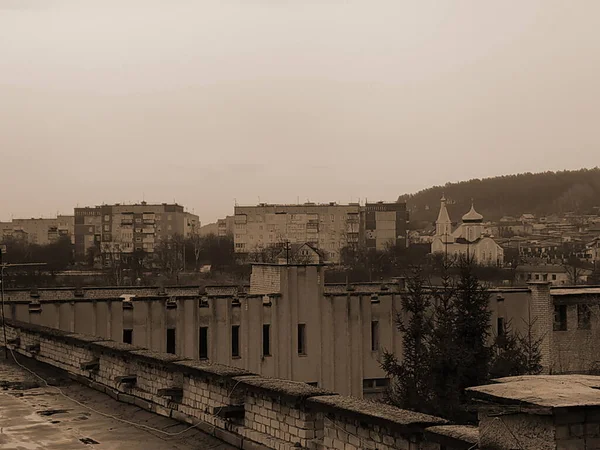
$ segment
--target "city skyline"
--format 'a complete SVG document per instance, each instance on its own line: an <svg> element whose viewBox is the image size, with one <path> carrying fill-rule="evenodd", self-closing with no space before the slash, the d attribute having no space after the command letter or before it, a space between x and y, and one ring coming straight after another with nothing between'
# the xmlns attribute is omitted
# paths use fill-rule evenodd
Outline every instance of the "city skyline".
<svg viewBox="0 0 600 450"><path fill-rule="evenodd" d="M398 195L447 182L505 174L597 166L598 136L595 123L599 110L600 41L593 38L600 4L586 1L568 5L555 0L492 4L444 2L410 4L384 1L377 9L367 2L241 2L226 4L214 2L104 2L98 5L69 1L40 2L0 1L0 98L0 142L3 158L1 220L69 212L76 206L139 201L177 202L196 212L203 223L212 222L230 212L236 199L239 204L274 203L349 201L360 198L394 201ZM19 187L27 179L28 189Z"/></svg>

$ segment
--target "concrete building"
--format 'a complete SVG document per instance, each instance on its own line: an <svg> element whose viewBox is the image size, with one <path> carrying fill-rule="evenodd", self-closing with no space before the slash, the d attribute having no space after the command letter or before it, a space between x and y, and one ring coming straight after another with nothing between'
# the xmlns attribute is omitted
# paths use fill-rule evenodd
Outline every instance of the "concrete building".
<svg viewBox="0 0 600 450"><path fill-rule="evenodd" d="M215 286L200 290L198 286L163 288L135 287L72 289L6 290L6 317L72 332L96 335L159 351L231 366L265 376L309 383L336 392L357 397L378 397L385 391L388 381L379 364L384 350L402 356L402 336L394 323L395 313L400 310L404 288L400 279L397 283L323 284L326 266L318 264L255 264L249 286ZM597 370L600 360L596 351L600 341L600 288L550 288L550 283L539 281L522 288L495 289L490 291L491 340L510 322L513 330L526 333L528 321L536 325L532 333L543 337L543 365L546 373L588 373Z"/></svg>
<svg viewBox="0 0 600 450"><path fill-rule="evenodd" d="M502 266L504 262L504 252L494 239L483 234L483 216L475 211L473 204L470 211L463 215L462 222L457 228L453 229L453 225L448 213L446 205L446 200L442 196L440 210L436 224L436 232L431 245L431 249L432 253L438 253L446 255L450 257L468 256L480 264Z"/></svg>
<svg viewBox="0 0 600 450"><path fill-rule="evenodd" d="M397 245L405 247L407 243L407 228L408 216L406 208L406 203L390 203L378 202L376 203L366 203L364 210L365 243L367 248L371 248L379 250L384 250L390 245Z"/></svg>
<svg viewBox="0 0 600 450"><path fill-rule="evenodd" d="M154 252L155 245L162 240L169 239L176 235L186 238L192 234L197 233L200 227L198 216L185 211L183 206L176 204L150 204L143 202L139 204L127 205L116 204L91 207L75 208L75 255L80 260L85 260L89 248L95 248L101 253L131 253L135 251Z"/></svg>
<svg viewBox="0 0 600 450"><path fill-rule="evenodd" d="M516 272L515 279L518 284L525 285L529 282L534 281L545 281L549 282L554 286L569 285L569 275L564 266L556 264L546 264L534 265L524 264L516 267Z"/></svg>
<svg viewBox="0 0 600 450"><path fill-rule="evenodd" d="M358 246L361 241L361 208L359 204L339 205L333 202L328 204L307 203L300 205L278 205L260 204L256 206L235 206L234 232L235 252L239 254L247 254L260 251L268 247L277 245L282 246L287 242L291 244L302 244L307 243L321 250L330 262L339 262L341 248L348 246Z"/></svg>
<svg viewBox="0 0 600 450"><path fill-rule="evenodd" d="M19 219L13 219L9 222L0 222L0 240L11 237L22 239L32 244L45 245L55 242L62 237L68 237L73 239L74 233L74 216L59 215L55 218L41 218Z"/></svg>

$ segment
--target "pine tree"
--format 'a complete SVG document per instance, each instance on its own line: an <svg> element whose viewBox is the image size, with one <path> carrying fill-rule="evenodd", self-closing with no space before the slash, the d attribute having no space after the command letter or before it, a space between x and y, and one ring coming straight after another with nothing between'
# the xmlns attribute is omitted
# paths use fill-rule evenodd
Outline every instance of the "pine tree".
<svg viewBox="0 0 600 450"><path fill-rule="evenodd" d="M423 411L428 411L431 400L430 385L428 381L430 373L429 363L431 359L429 353L429 342L431 335L431 294L426 291L421 269L415 269L412 276L407 281L407 291L402 297L402 313L398 313L396 319L396 325L403 337L403 354L401 362L393 354L386 352L383 359L382 367L393 380L393 384L390 393L390 400L402 408Z"/></svg>
<svg viewBox="0 0 600 450"><path fill-rule="evenodd" d="M488 343L490 332L490 311L488 307L490 294L486 287L480 283L474 272L474 264L469 257L459 259L459 277L454 294L455 310L456 317L454 335L456 350L459 365L458 376L458 386L462 402L466 401L465 392L466 388L483 384L488 380L488 371L492 353Z"/></svg>

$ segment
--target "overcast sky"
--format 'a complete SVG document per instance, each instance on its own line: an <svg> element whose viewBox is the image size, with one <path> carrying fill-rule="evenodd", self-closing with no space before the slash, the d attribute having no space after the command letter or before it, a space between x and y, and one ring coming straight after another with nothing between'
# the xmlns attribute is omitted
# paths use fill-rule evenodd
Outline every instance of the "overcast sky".
<svg viewBox="0 0 600 450"><path fill-rule="evenodd" d="M327 0L104 1L0 0L0 219L72 213L72 207L117 202L177 202L196 212L204 224L233 212L234 198L240 205L264 202L396 200L397 195L452 181L529 171L572 169L600 165L600 2L596 0L433 1Z"/></svg>

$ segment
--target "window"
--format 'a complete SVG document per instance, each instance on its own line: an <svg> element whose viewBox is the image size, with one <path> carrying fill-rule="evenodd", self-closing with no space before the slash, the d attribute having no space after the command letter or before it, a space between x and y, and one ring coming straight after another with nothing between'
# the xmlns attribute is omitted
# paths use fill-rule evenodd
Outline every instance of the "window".
<svg viewBox="0 0 600 450"><path fill-rule="evenodd" d="M567 331L567 305L555 305L554 310L554 320L553 331Z"/></svg>
<svg viewBox="0 0 600 450"><path fill-rule="evenodd" d="M199 332L199 359L208 359L208 327L200 327Z"/></svg>
<svg viewBox="0 0 600 450"><path fill-rule="evenodd" d="M137 223L141 223L141 218L136 218L135 221Z"/></svg>
<svg viewBox="0 0 600 450"><path fill-rule="evenodd" d="M535 279L538 280L540 279L540 275L539 274L535 274Z"/></svg>
<svg viewBox="0 0 600 450"><path fill-rule="evenodd" d="M548 279L548 274L543 274L543 281L547 281Z"/></svg>
<svg viewBox="0 0 600 450"><path fill-rule="evenodd" d="M578 329L587 330L591 329L591 310L589 304L578 304L577 307L578 325Z"/></svg>
<svg viewBox="0 0 600 450"><path fill-rule="evenodd" d="M377 321L372 321L371 324L371 350L374 351L378 351L379 349L379 322Z"/></svg>
<svg viewBox="0 0 600 450"><path fill-rule="evenodd" d="M363 379L363 391L384 391L389 385L389 379L385 378L377 378L375 379Z"/></svg>
<svg viewBox="0 0 600 450"><path fill-rule="evenodd" d="M556 274L552 274L552 280L555 281L557 280L557 276Z"/></svg>
<svg viewBox="0 0 600 450"><path fill-rule="evenodd" d="M271 355L270 348L270 325L268 324L263 324L263 338L262 342L263 346L263 356L269 356Z"/></svg>
<svg viewBox="0 0 600 450"><path fill-rule="evenodd" d="M305 340L306 336L305 337L306 331L306 325L304 324L298 324L298 336L297 340L298 348L298 354L301 355L306 355L306 344Z"/></svg>
<svg viewBox="0 0 600 450"><path fill-rule="evenodd" d="M104 221L107 222L110 220L110 216L108 215L104 215Z"/></svg>
<svg viewBox="0 0 600 450"><path fill-rule="evenodd" d="M123 329L123 343L132 344L132 340L133 330L131 329Z"/></svg>
<svg viewBox="0 0 600 450"><path fill-rule="evenodd" d="M504 318L500 317L498 317L497 320L497 336L500 337L504 336L505 334L505 327Z"/></svg>
<svg viewBox="0 0 600 450"><path fill-rule="evenodd" d="M170 214L169 213L168 218L169 221L172 220L172 215Z"/></svg>
<svg viewBox="0 0 600 450"><path fill-rule="evenodd" d="M168 353L175 354L176 352L176 332L175 328L170 328L168 329L167 330L167 335L166 352Z"/></svg>
<svg viewBox="0 0 600 450"><path fill-rule="evenodd" d="M239 325L234 325L233 327L232 325L231 342L231 347L232 357L236 358L240 358L239 337L239 329L240 329Z"/></svg>

